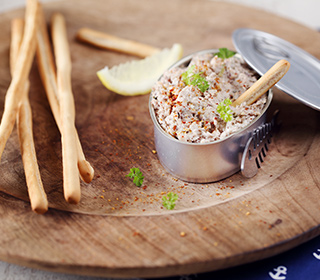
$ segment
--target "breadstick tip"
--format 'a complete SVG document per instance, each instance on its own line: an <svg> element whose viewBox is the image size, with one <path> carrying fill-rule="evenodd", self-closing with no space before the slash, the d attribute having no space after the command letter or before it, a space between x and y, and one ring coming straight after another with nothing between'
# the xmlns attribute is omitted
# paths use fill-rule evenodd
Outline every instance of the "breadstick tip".
<svg viewBox="0 0 320 280"><path fill-rule="evenodd" d="M78 163L78 167L80 174L81 178L84 182L89 183L91 182L94 176L94 170L90 163L88 161L84 160L79 160Z"/></svg>

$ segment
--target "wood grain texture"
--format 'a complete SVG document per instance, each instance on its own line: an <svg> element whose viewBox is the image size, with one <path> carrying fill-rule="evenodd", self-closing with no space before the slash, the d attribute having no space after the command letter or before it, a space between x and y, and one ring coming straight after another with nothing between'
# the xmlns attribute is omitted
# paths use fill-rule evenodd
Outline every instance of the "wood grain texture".
<svg viewBox="0 0 320 280"><path fill-rule="evenodd" d="M294 247L320 234L319 188L320 184L320 146L319 113L303 105L276 89L270 113L279 108L283 128L275 138L266 162L256 177L248 180L237 174L223 181L210 184L193 184L176 180L163 169L154 153L153 128L148 109L148 96L125 97L114 94L103 87L95 73L106 65L110 66L136 58L131 56L98 49L76 41L75 34L83 26L162 48L178 42L183 45L186 55L198 50L223 47L233 48L230 34L238 27L249 27L272 33L294 43L320 59L320 37L317 32L295 23L270 14L236 5L210 1L172 0L152 1L138 0L70 0L43 5L48 23L53 12L61 12L66 19L72 64L72 81L76 110L76 124L86 158L95 168L95 179L89 184L81 183L82 196L79 205L70 205L64 201L62 187L61 143L59 131L55 124L35 63L31 71L30 101L33 113L35 142L43 184L48 196L50 210L44 215L36 215L30 209L17 136L14 131L7 143L0 165L0 259L5 261L42 269L90 275L127 277L132 276L163 276L216 270L269 257ZM0 108L3 108L5 91L10 83L9 59L10 23L12 18L23 15L23 9L0 15ZM176 210L169 211L161 207L161 196L169 190L179 194ZM139 167L145 176L143 188L136 188L126 175L131 167Z"/></svg>

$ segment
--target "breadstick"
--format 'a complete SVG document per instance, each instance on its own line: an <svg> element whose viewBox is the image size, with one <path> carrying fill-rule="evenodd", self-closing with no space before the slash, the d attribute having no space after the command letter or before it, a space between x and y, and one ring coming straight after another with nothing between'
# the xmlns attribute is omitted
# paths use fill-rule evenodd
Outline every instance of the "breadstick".
<svg viewBox="0 0 320 280"><path fill-rule="evenodd" d="M5 99L5 104L3 114L0 125L0 160L7 141L13 129L20 102L23 96L25 84L27 80L30 71L34 56L36 44L35 42L38 17L38 8L39 6L37 0L28 0L26 9L24 34L21 45L18 57L15 65L16 65L11 82L7 91Z"/></svg>
<svg viewBox="0 0 320 280"><path fill-rule="evenodd" d="M67 202L75 204L80 201L80 185L78 173L77 159L77 150L75 132L75 109L71 83L71 61L69 47L67 39L66 24L63 16L56 12L52 17L52 36L57 69L58 95L60 103L61 133L62 148L63 168L64 192L65 198Z"/></svg>
<svg viewBox="0 0 320 280"><path fill-rule="evenodd" d="M23 162L31 207L34 212L41 214L45 213L48 209L48 203L46 194L44 190L41 178L36 156L32 130L32 114L30 104L28 99L29 81L27 80L24 87L25 93L18 111L17 118L17 125L20 144L20 148ZM11 74L13 75L16 64L16 59L19 53L19 48L23 35L23 26L24 24L23 19L14 19L12 22L11 35L10 58L10 64Z"/></svg>
<svg viewBox="0 0 320 280"><path fill-rule="evenodd" d="M23 39L24 20L19 18L18 18L11 20L11 39L9 57L10 55L10 72L12 77L14 74L15 62L16 64L17 57L19 53L19 49L21 45L22 37Z"/></svg>
<svg viewBox="0 0 320 280"><path fill-rule="evenodd" d="M271 88L286 74L290 67L290 63L286 60L282 59L274 65L258 80L246 91L237 98L232 104L232 106L236 106L242 104L240 103L246 102L249 106L253 103L258 99L266 92Z"/></svg>
<svg viewBox="0 0 320 280"><path fill-rule="evenodd" d="M48 203L46 194L43 186L39 169L37 162L36 153L33 140L32 129L32 114L30 104L26 97L20 106L19 111L17 118L17 123L19 135L20 143L20 147L26 179L31 206L32 210L37 213L41 214L45 213L48 209Z"/></svg>
<svg viewBox="0 0 320 280"><path fill-rule="evenodd" d="M135 41L124 39L102 32L97 31L87 28L82 28L76 33L76 38L80 41L88 43L101 48L133 55L138 56L143 58L151 55L161 50L160 49L144 44Z"/></svg>
<svg viewBox="0 0 320 280"><path fill-rule="evenodd" d="M51 48L48 34L44 16L42 9L40 8L39 28L37 34L37 56L39 72L46 91L47 97L54 117L60 132L62 131L60 117L60 107L58 97L58 93L56 73L55 69L53 56ZM89 183L92 181L94 174L94 170L88 161L86 161L79 138L79 137L77 132L75 128L77 150L78 156L78 166L79 172L81 177L84 182Z"/></svg>

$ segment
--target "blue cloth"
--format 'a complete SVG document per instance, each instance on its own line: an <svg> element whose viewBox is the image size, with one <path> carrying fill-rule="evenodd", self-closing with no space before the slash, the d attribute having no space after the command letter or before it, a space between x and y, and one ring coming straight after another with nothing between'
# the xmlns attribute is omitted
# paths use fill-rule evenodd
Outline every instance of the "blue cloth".
<svg viewBox="0 0 320 280"><path fill-rule="evenodd" d="M223 270L205 273L165 278L167 280L316 280L320 279L320 236L319 236L295 248L271 258L240 266Z"/></svg>

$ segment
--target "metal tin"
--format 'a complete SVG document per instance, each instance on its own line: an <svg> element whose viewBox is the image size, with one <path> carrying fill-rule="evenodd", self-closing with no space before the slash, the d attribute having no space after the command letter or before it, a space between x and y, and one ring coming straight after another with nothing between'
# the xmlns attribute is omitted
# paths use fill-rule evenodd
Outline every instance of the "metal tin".
<svg viewBox="0 0 320 280"><path fill-rule="evenodd" d="M273 65L280 59L285 59L289 61L291 65L289 70L286 74L276 85L276 87L313 109L320 110L320 61L300 48L280 38L268 33L252 29L242 28L234 31L232 38L237 52L241 54L246 62L256 71L261 75L262 75Z"/></svg>
<svg viewBox="0 0 320 280"><path fill-rule="evenodd" d="M261 114L248 126L222 140L209 143L191 143L179 141L166 132L164 130L157 121L155 113L151 103L152 99L152 94L150 94L149 105L150 114L154 125L154 136L157 153L159 159L164 168L175 177L189 182L202 183L206 183L221 180L239 171L242 154L248 140L252 135L253 131L266 121L266 112L272 100L273 95L271 89L268 93L267 102ZM182 66L187 66L194 55L193 53L174 64L171 68ZM197 53L215 53L219 50L213 49L201 51Z"/></svg>

